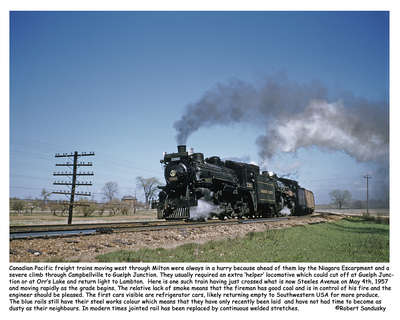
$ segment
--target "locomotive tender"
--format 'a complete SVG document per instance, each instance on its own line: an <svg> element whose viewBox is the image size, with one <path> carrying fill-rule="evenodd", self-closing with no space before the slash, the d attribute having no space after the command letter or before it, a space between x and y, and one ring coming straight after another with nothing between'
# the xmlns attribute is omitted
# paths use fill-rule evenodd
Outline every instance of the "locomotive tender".
<svg viewBox="0 0 400 320"><path fill-rule="evenodd" d="M190 219L190 209L199 205L199 201L205 201L211 204L214 209L210 216L215 216L221 219L228 218L248 218L277 216L285 207L289 210L291 215L301 215L313 213L315 207L314 196L312 192L299 186L297 181L278 177L270 172L264 171L260 174L260 168L256 165L228 160L223 161L217 156L204 159L203 153L186 152L186 145L179 145L177 153L164 154L164 159L159 161L164 164L165 186L158 186L161 190L157 204L157 216L161 219Z"/></svg>

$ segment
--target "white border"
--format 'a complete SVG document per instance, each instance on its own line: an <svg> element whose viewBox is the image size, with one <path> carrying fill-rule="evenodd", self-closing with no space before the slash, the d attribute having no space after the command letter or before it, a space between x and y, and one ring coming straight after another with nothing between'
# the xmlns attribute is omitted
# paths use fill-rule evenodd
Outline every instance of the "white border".
<svg viewBox="0 0 400 320"><path fill-rule="evenodd" d="M0 38L2 43L1 50L2 85L1 90L2 103L1 112L2 126L1 142L6 154L3 158L1 176L3 182L2 186L3 204L1 229L2 239L1 243L3 263L1 263L1 274L7 275L9 258L8 245L8 216L7 212L9 188L9 10L84 10L103 11L134 10L141 11L145 10L172 11L177 10L236 11L268 10L272 11L299 10L303 11L334 10L344 11L351 10L390 10L390 57L394 57L390 62L390 118L391 134L390 138L391 206L391 259L392 271L396 274L399 259L398 236L398 210L396 190L396 183L399 176L398 167L399 159L396 139L398 131L398 106L397 79L398 63L396 58L400 57L398 45L399 16L395 1L345 1L341 0L333 1L281 1L277 2L255 1L203 1L193 2L172 0L168 1L88 1L46 1L40 0L34 1L20 0L18 1L3 1L1 5L0 18L1 16ZM335 317L348 318L360 315L364 318L390 318L398 304L397 297L399 285L398 274L393 284L396 290L392 294L392 301L387 301L393 308L393 312L388 313L356 314L349 313L331 314ZM0 281L2 288L1 292L2 310L6 309L8 305L8 276L3 276ZM281 315L258 313L250 316L261 319L270 316L275 318L304 316L304 313L285 313ZM36 314L43 318L63 317L79 317L84 314L53 314ZM169 313L162 316L169 318L186 318L188 314ZM22 314L12 313L13 318L20 319L33 316L33 314ZM331 316L326 314L307 314L307 317L316 318ZM198 314L190 314L191 318L199 318L207 315L203 313ZM127 316L131 318L137 316L132 314L126 315L118 313L118 318ZM231 315L224 312L223 317L228 317ZM235 315L246 316L243 312ZM102 316L98 312L95 316ZM219 318L222 314L216 314Z"/></svg>

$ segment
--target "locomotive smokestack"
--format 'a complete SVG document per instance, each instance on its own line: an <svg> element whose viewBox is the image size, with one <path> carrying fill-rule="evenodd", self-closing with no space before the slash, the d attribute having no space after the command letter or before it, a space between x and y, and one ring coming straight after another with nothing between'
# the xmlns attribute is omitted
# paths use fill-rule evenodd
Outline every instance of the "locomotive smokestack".
<svg viewBox="0 0 400 320"><path fill-rule="evenodd" d="M178 150L178 153L185 153L186 151L186 145L179 145L177 146Z"/></svg>

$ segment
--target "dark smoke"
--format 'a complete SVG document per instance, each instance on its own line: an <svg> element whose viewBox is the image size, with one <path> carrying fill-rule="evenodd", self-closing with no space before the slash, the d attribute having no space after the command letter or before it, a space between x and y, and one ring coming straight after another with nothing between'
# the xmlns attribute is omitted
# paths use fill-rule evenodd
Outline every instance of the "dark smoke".
<svg viewBox="0 0 400 320"><path fill-rule="evenodd" d="M234 81L226 85L217 85L214 89L207 92L197 103L187 105L185 113L180 120L174 123L174 127L177 131L177 144L186 144L187 138L194 132L203 127L208 127L218 124L222 124L226 125L244 121L250 121L251 115L248 111L249 104L254 103L254 100L257 96L257 92L252 86L240 81Z"/></svg>
<svg viewBox="0 0 400 320"><path fill-rule="evenodd" d="M226 126L238 123L247 123L260 129L260 134L255 140L258 147L261 162L265 164L274 156L284 153L293 153L302 148L316 147L323 150L343 152L360 162L366 163L369 167L373 168L372 197L377 197L388 202L389 192L389 108L387 102L374 102L345 93L334 97L329 95L327 89L319 82L301 84L288 80L285 75L277 75L266 79L258 86L238 80L216 85L213 89L208 91L196 102L188 105L180 120L174 122L174 127L177 131L177 144L185 144L190 135L200 129L220 125ZM286 169L282 167L282 173L294 178L298 175L297 168Z"/></svg>
<svg viewBox="0 0 400 320"><path fill-rule="evenodd" d="M289 81L285 76L275 76L265 80L260 87L237 80L224 84L219 84L213 89L208 91L195 103L188 105L181 119L174 123L174 127L177 131L177 144L185 144L189 136L201 128L217 125L230 125L236 123L249 123L260 128L261 133L256 139L261 159L269 159L280 153L293 153L301 148L314 147L334 151L342 151L361 162L381 162L388 158L389 142L388 115L388 105L383 102L379 104L373 103L368 100L347 95L342 98L328 98L328 90L318 82L314 82L307 84L300 84Z"/></svg>

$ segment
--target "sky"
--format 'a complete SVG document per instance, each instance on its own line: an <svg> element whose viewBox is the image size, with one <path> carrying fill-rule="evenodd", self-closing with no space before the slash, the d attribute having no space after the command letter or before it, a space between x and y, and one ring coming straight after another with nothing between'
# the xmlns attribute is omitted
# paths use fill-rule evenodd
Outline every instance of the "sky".
<svg viewBox="0 0 400 320"><path fill-rule="evenodd" d="M94 177L90 177L93 187L80 187L79 191L91 191L96 200L102 200L101 189L107 181L116 181L119 186L119 197L136 194L140 198L142 194L136 183L136 176L157 177L163 182L162 153L176 151L177 121L199 114L204 121L188 135L186 144L207 156L217 155L224 159L234 158L256 163L281 175L290 173L303 186L314 191L317 203L329 203L332 189L348 189L355 199L365 199L365 174L371 174L370 189L372 197L382 197L382 187L388 188L388 152L378 159L372 156L384 142L369 134L387 118L389 98L389 13L383 12L259 12L10 12L10 197L39 198L42 189L53 191L63 189L53 185L53 172L60 171L54 164L63 162L54 154L68 152L95 152L95 156L79 159L93 162ZM338 115L349 114L353 140L349 144L347 135L337 145L334 134L322 140L315 135L301 142L297 132L292 129L300 123L303 127L305 115L323 113L330 108ZM237 100L225 98L227 90L234 97L241 93L233 83L239 83L251 88L253 104L242 98L240 108L245 115L242 120L226 121L225 114L237 107ZM269 105L260 105L259 98L270 83L279 84L282 92L273 113ZM323 88L323 101L313 114L305 87ZM287 103L280 105L286 96L300 97L305 104L295 108ZM284 140L288 132L295 135L296 147L284 149L288 142ZM209 105L211 95L213 104L212 111L224 112L220 121L205 107L204 100ZM262 141L268 140L268 150L274 151L272 157L262 157ZM363 157L352 154L349 145L362 148ZM271 141L283 141L271 150ZM66 199L54 194L51 199ZM293 87L300 89L293 95Z"/></svg>

